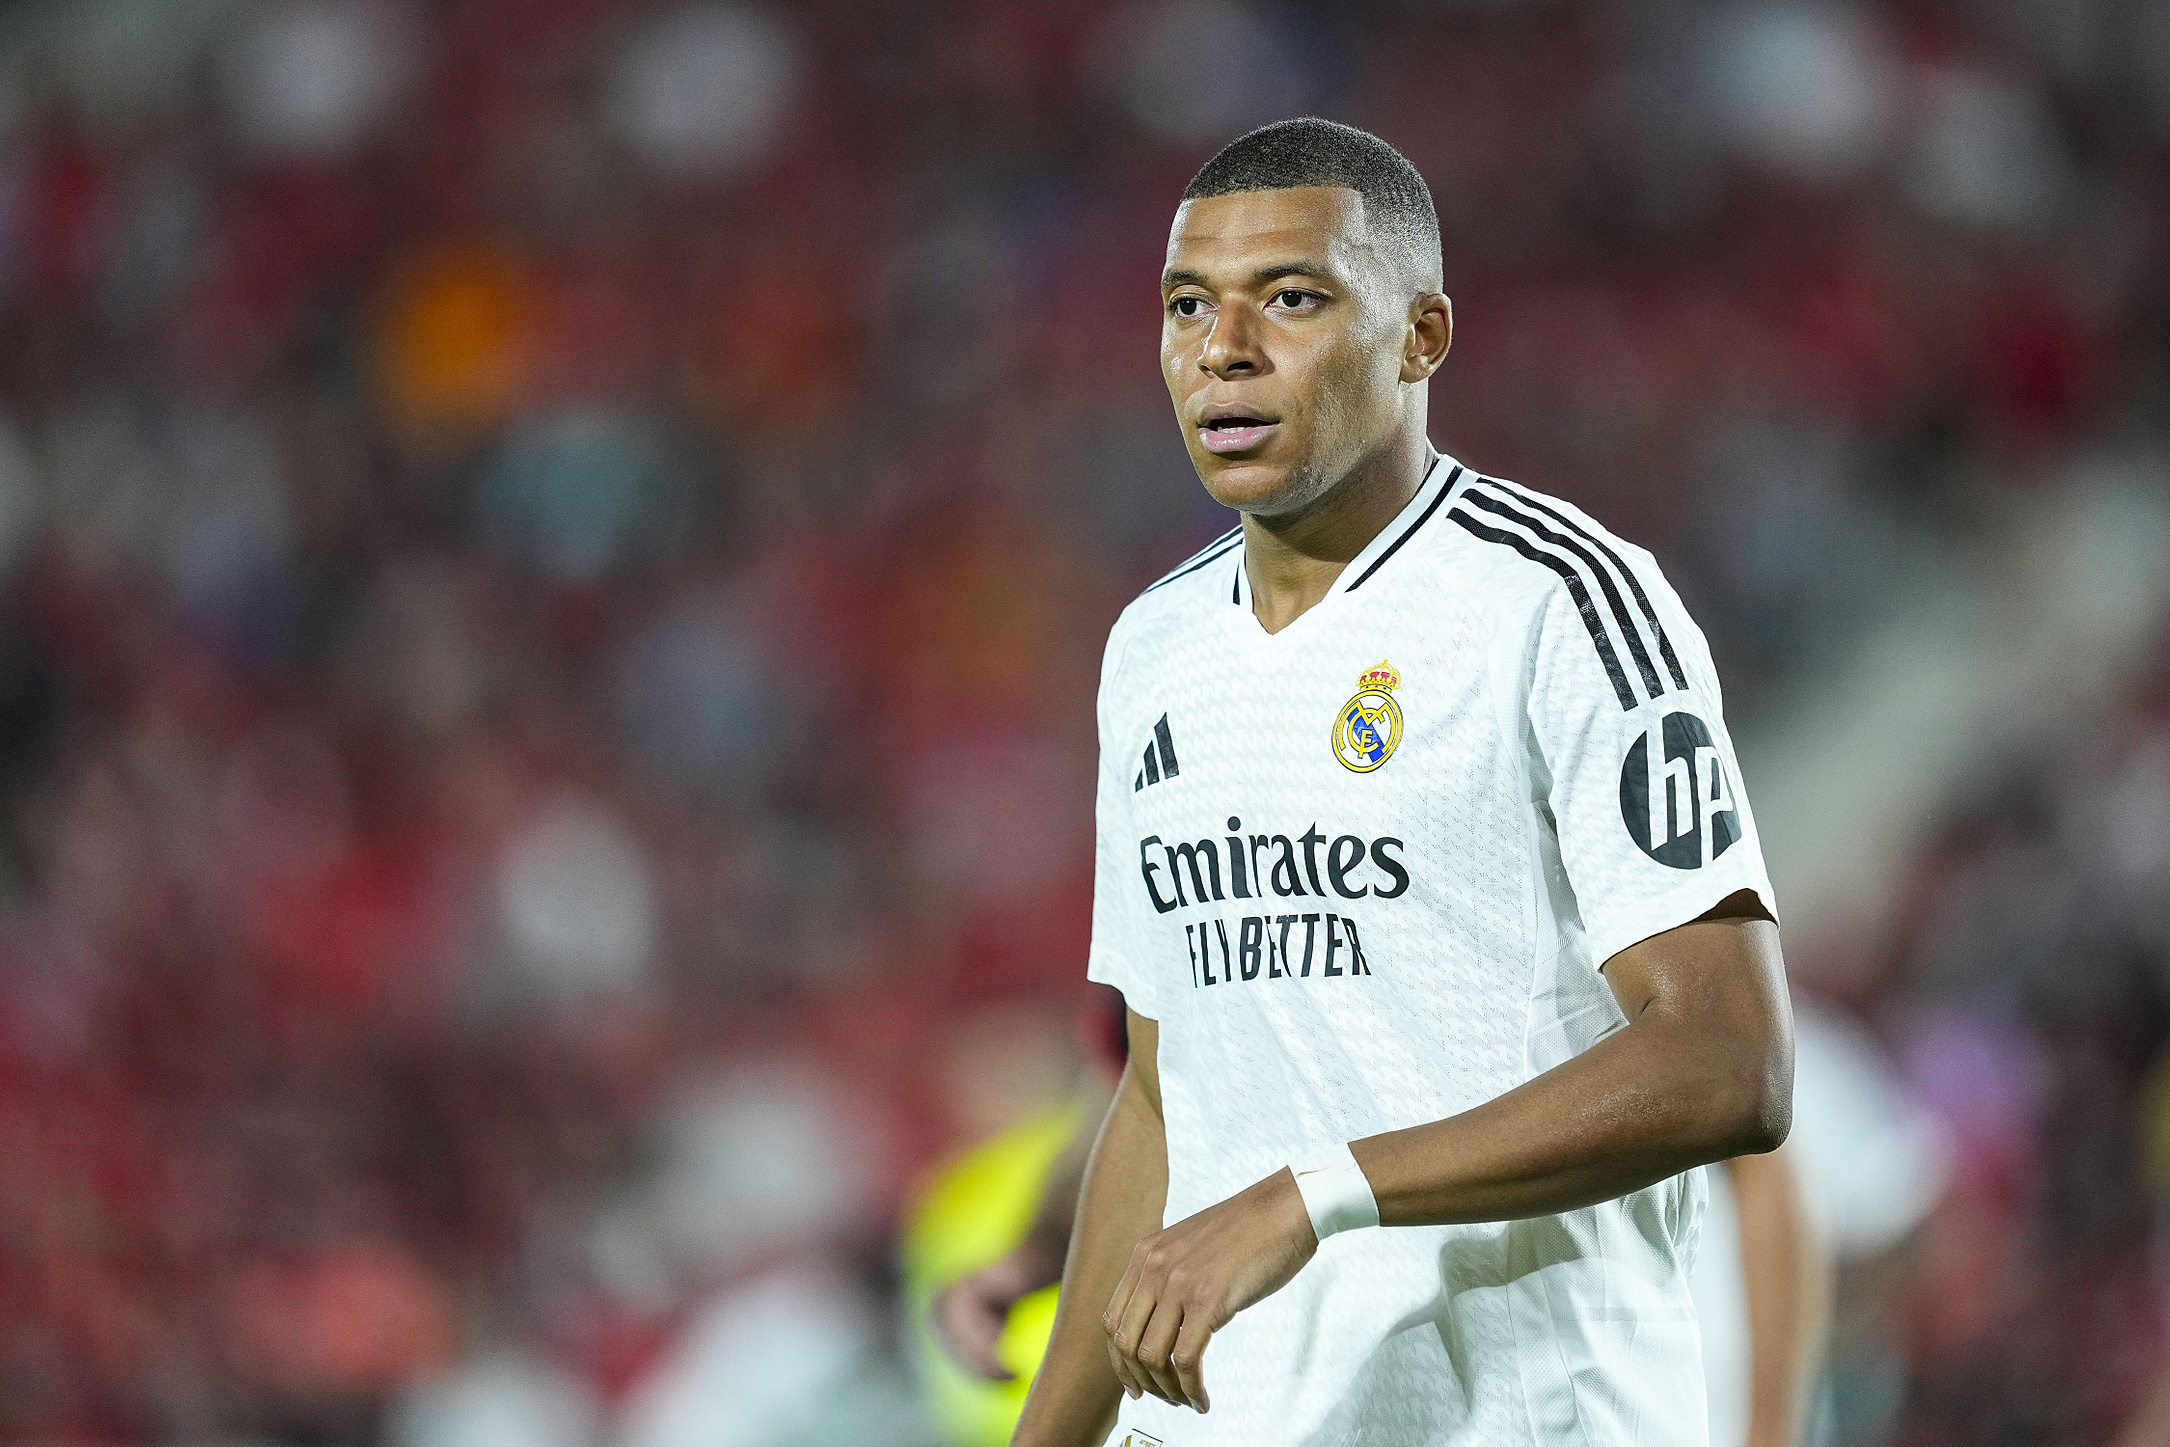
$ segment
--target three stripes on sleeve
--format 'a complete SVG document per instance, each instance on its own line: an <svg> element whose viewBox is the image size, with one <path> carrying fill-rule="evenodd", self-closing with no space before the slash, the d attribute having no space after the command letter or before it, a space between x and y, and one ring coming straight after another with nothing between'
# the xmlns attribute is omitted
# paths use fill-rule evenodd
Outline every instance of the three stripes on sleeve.
<svg viewBox="0 0 2170 1447"><path fill-rule="evenodd" d="M1605 540L1514 484L1478 477L1447 516L1478 539L1507 547L1558 575L1572 599L1624 710L1633 710L1641 701L1612 641L1612 630L1591 593L1589 583L1594 581L1649 697L1653 700L1672 690L1686 690L1687 681L1675 649L1636 573ZM1641 624L1627 606L1620 583L1634 600ZM1643 624L1655 644L1657 661L1646 646Z"/></svg>

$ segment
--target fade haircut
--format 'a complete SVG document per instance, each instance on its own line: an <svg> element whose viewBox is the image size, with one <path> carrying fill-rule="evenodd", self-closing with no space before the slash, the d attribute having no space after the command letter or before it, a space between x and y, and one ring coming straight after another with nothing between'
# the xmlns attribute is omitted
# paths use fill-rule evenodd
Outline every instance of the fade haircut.
<svg viewBox="0 0 2170 1447"><path fill-rule="evenodd" d="M1441 245L1437 215L1429 188L1415 167L1391 145L1366 131L1315 116L1277 121L1250 131L1231 142L1202 166L1182 193L1183 202L1240 192L1319 186L1348 188L1358 193L1369 227L1404 252L1423 290L1440 285Z"/></svg>

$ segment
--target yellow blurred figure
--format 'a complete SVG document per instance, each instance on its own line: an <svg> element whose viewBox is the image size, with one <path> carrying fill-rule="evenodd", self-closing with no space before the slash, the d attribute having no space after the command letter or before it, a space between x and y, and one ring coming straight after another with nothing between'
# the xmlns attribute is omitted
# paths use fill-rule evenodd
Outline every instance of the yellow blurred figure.
<svg viewBox="0 0 2170 1447"><path fill-rule="evenodd" d="M952 1447L1002 1447L1009 1442L1033 1375L1045 1351L1055 1314L1056 1285L1039 1286L1024 1293L1011 1304L992 1353L1010 1379L995 1379L957 1359L957 1343L945 1340L936 1327L935 1303L944 1291L1015 1253L1040 1222L1053 1178L1085 1122L1086 1103L1077 1102L1036 1113L943 1168L923 1191L906 1230L903 1247L907 1307L912 1327L915 1370L931 1420Z"/></svg>

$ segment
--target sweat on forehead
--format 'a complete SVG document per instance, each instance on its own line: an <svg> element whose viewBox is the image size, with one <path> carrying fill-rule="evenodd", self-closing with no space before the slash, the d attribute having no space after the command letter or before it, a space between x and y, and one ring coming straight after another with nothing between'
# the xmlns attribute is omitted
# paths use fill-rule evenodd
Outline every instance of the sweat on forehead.
<svg viewBox="0 0 2170 1447"><path fill-rule="evenodd" d="M1421 285L1436 289L1440 274L1440 238L1436 212L1428 187L1413 165L1394 148L1368 132L1317 117L1301 117L1265 125L1230 142L1196 173L1182 195L1185 202L1249 191L1273 191L1307 187L1337 187L1356 192L1371 234L1381 245L1401 248Z"/></svg>

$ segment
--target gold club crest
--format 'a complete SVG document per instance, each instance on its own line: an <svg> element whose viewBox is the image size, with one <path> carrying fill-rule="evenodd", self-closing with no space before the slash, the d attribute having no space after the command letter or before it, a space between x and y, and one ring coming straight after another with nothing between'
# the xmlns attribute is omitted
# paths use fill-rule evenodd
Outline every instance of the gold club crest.
<svg viewBox="0 0 2170 1447"><path fill-rule="evenodd" d="M1378 769L1392 756L1403 734L1403 715L1393 695L1403 681L1400 673L1384 660L1359 677L1359 691L1345 704L1335 720L1332 742L1337 759L1349 770L1362 773Z"/></svg>

